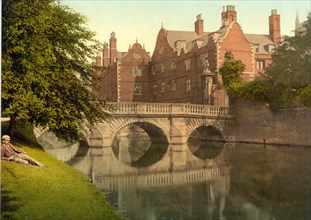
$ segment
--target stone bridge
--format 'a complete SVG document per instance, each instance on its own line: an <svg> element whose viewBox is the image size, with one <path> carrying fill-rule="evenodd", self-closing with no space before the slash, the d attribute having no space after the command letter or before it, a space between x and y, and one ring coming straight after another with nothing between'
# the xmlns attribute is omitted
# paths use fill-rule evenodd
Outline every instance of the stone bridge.
<svg viewBox="0 0 311 220"><path fill-rule="evenodd" d="M136 125L142 128L149 136L151 141L155 143L165 143L172 146L177 145L182 145L186 143L191 135L195 133L205 139L213 139L228 141L234 141L233 133L230 129L234 124L234 117L229 114L229 108L225 107L174 103L108 103L110 117L107 121L96 124L88 136L88 144L92 147L110 147L118 132L125 127L131 125Z"/></svg>

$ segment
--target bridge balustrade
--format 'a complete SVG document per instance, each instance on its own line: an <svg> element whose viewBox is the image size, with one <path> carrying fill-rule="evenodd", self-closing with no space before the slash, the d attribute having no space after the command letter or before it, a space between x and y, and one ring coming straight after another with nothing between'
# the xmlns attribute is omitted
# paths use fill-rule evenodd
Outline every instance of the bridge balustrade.
<svg viewBox="0 0 311 220"><path fill-rule="evenodd" d="M200 105L191 104L169 103L111 103L113 102L107 104L113 109L110 113L115 115L130 114L162 115L187 115L208 116L229 116L229 108L227 107L214 106Z"/></svg>

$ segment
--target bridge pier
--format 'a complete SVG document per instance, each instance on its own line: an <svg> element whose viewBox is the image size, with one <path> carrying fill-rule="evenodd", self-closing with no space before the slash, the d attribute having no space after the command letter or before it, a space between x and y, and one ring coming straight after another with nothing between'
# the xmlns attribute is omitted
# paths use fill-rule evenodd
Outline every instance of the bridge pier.
<svg viewBox="0 0 311 220"><path fill-rule="evenodd" d="M170 142L168 142L172 145L177 145L181 146L187 143L188 137L185 135L186 131L185 120L182 118L176 118L170 117L170 132L169 136Z"/></svg>

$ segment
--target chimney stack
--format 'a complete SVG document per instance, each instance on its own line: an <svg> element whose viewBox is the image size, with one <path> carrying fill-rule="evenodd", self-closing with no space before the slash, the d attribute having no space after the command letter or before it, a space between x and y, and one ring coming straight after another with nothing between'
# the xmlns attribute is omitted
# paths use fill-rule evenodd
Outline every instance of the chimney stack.
<svg viewBox="0 0 311 220"><path fill-rule="evenodd" d="M195 23L195 31L198 35L202 35L203 33L203 20L201 16L201 14L199 14L198 16L197 14L197 19Z"/></svg>
<svg viewBox="0 0 311 220"><path fill-rule="evenodd" d="M98 53L96 57L96 61L95 65L98 67L101 66L101 57L99 53Z"/></svg>
<svg viewBox="0 0 311 220"><path fill-rule="evenodd" d="M116 61L117 55L117 50L116 45L117 39L115 37L115 32L112 32L110 35L110 41L109 39L110 49L110 65L114 65L112 64Z"/></svg>
<svg viewBox="0 0 311 220"><path fill-rule="evenodd" d="M222 17L222 26L226 26L231 24L233 22L237 20L237 14L235 10L235 6L231 5L227 5L225 11L225 6L223 6L223 11L221 15Z"/></svg>
<svg viewBox="0 0 311 220"><path fill-rule="evenodd" d="M269 17L269 35L271 39L274 43L279 43L281 42L280 25L280 15L278 14L276 9L272 9L274 10L271 10L271 15Z"/></svg>
<svg viewBox="0 0 311 220"><path fill-rule="evenodd" d="M109 62L109 52L108 43L105 42L103 46L103 62L102 66L104 67L108 67L110 63Z"/></svg>

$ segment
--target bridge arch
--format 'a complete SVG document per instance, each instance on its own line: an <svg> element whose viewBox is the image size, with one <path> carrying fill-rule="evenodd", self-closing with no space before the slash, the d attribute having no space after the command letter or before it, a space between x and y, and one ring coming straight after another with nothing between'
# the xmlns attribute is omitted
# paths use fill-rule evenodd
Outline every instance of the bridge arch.
<svg viewBox="0 0 311 220"><path fill-rule="evenodd" d="M124 128L131 125L135 125L141 128L146 132L149 137L151 142L154 143L163 143L167 144L169 143L169 139L167 135L163 129L151 122L141 121L131 121L133 122L128 122L124 124L118 128L119 130L113 133L115 133L115 134L113 138L115 138L118 132L122 130Z"/></svg>
<svg viewBox="0 0 311 220"><path fill-rule="evenodd" d="M120 130L127 126L132 125L136 125L143 129L148 135L150 138L151 142L156 143L169 143L169 128L170 130L169 124L165 118L162 119L160 118L155 119L151 118L145 118L143 119L137 118L131 117L133 118L114 118L114 119L110 121L111 136L112 140L117 134Z"/></svg>
<svg viewBox="0 0 311 220"><path fill-rule="evenodd" d="M88 143L92 146L100 146L107 147L111 146L113 139L122 128L131 124L137 125L146 131L146 132L153 142L162 142L177 146L181 144L185 144L190 136L195 130L202 134L210 132L221 134L226 141L230 141L234 139L230 127L234 126L234 116L229 115L229 111L228 107L223 107L200 105L173 103L109 103L111 110L111 118L107 121L96 124L94 131L91 131L88 137Z"/></svg>
<svg viewBox="0 0 311 220"><path fill-rule="evenodd" d="M215 120L203 119L202 120L192 119L187 123L187 127L186 136L188 137L187 140L196 133L196 135L201 137L204 140L212 140L223 141L225 140L224 135L224 130L222 125L216 121Z"/></svg>

